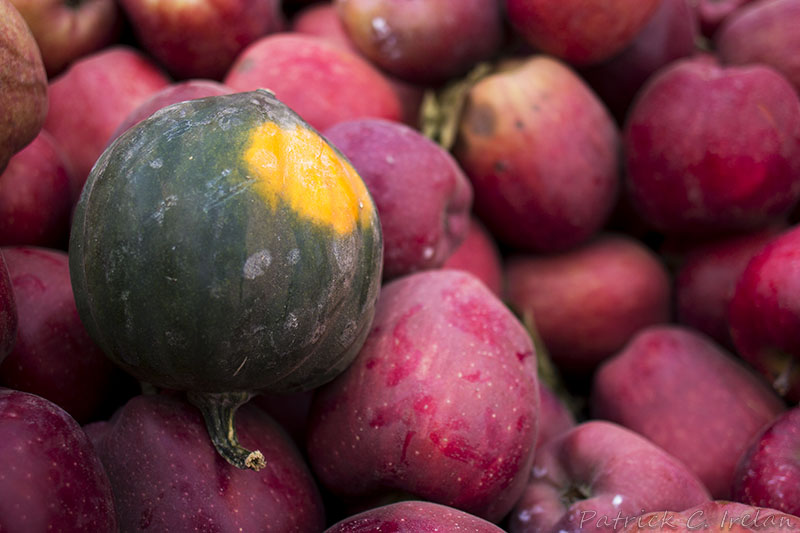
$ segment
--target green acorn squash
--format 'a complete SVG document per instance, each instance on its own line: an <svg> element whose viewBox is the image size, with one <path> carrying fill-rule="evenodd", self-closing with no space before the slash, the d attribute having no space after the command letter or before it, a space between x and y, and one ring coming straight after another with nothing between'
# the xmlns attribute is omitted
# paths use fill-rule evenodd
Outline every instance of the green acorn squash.
<svg viewBox="0 0 800 533"><path fill-rule="evenodd" d="M70 243L70 270L78 311L89 332L110 358L140 380L165 388L189 391L189 398L202 409L217 449L235 466L259 468L259 458L239 446L232 428L233 412L254 393L309 390L331 380L350 364L363 343L371 323L380 284L382 261L382 236L376 208L361 178L342 154L270 92L262 90L181 102L160 110L122 135L106 149L92 170L75 211Z"/></svg>

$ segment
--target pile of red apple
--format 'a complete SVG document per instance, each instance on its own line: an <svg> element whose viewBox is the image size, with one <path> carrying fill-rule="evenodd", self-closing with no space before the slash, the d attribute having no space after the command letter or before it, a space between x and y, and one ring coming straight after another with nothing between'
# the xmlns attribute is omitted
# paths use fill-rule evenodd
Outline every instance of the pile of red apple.
<svg viewBox="0 0 800 533"><path fill-rule="evenodd" d="M80 531L513 532L750 530L781 532L800 528L800 0L168 0L0 0L0 532ZM259 472L235 469L216 454L198 411L180 393L147 390L111 363L86 333L75 307L67 258L71 213L94 162L118 135L165 105L190 99L262 88L270 89L342 152L362 176L378 208L385 241L383 283L372 328L358 357L344 373L316 390L291 395L261 394L241 409L236 426L242 445L260 447L268 466Z"/></svg>

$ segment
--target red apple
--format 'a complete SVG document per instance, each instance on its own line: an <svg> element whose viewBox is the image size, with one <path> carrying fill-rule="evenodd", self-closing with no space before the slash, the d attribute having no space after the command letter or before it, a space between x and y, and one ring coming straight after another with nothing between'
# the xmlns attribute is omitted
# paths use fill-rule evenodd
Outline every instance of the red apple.
<svg viewBox="0 0 800 533"><path fill-rule="evenodd" d="M447 268L467 271L481 280L497 297L502 297L504 283L502 258L498 246L493 237L477 217L470 217L469 229L466 237L462 242L444 262L441 268Z"/></svg>
<svg viewBox="0 0 800 533"><path fill-rule="evenodd" d="M540 381L539 386L540 403L539 420L540 424L539 433L536 446L537 454L539 450L543 448L545 444L569 430L573 428L576 424L575 417L565 404L560 397L555 394L551 388Z"/></svg>
<svg viewBox="0 0 800 533"><path fill-rule="evenodd" d="M114 46L84 57L73 63L69 69L51 81L49 91L50 105L44 127L62 148L73 173L73 195L77 199L92 167L106 146L112 133L131 111L153 93L165 87L170 82L153 62L139 51L125 46Z"/></svg>
<svg viewBox="0 0 800 533"><path fill-rule="evenodd" d="M307 447L311 465L323 485L346 501L365 504L398 492L460 509L491 521L498 521L509 511L525 487L533 457L538 421L539 401L534 351L529 334L499 299L472 275L454 270L432 270L402 277L383 286L371 331L358 357L344 373L317 391L312 404Z"/></svg>
<svg viewBox="0 0 800 533"><path fill-rule="evenodd" d="M0 174L0 246L19 245L30 245L66 249L70 225L70 216L73 200L70 175L62 153L55 140L43 129L30 144L11 158L5 171Z"/></svg>
<svg viewBox="0 0 800 533"><path fill-rule="evenodd" d="M242 444L263 451L267 465L257 472L239 469L227 463L214 449L199 410L180 397L163 395L135 396L115 413L107 427L97 428L98 453L107 471L113 491L117 514L122 531L261 531L317 533L324 528L324 512L319 492L301 455L288 437L268 415L253 405L246 405L239 409L236 416L237 434Z"/></svg>
<svg viewBox="0 0 800 533"><path fill-rule="evenodd" d="M771 240L750 260L738 281L729 308L730 331L737 352L767 378L779 392L793 402L800 401L800 329L800 303L795 296L800 289L800 226L795 225Z"/></svg>
<svg viewBox="0 0 800 533"><path fill-rule="evenodd" d="M4 256L0 249L0 362L1 364L11 351L16 341L16 337L18 324L18 316L12 283L8 271Z"/></svg>
<svg viewBox="0 0 800 533"><path fill-rule="evenodd" d="M119 6L115 0L11 0L25 19L35 38L41 52L43 62L49 78L59 75L69 64L83 56L96 52L115 43L120 36L122 27L122 18Z"/></svg>
<svg viewBox="0 0 800 533"><path fill-rule="evenodd" d="M476 213L499 241L517 248L538 251L564 250L587 240L603 226L615 202L619 182L618 167L619 135L613 120L599 99L569 67L547 56L540 55L529 57L479 81L469 91L453 152L474 186Z"/></svg>
<svg viewBox="0 0 800 533"><path fill-rule="evenodd" d="M748 4L753 2L753 0L691 0L691 4L696 13L699 20L702 33L707 37L712 38L722 23L729 17Z"/></svg>
<svg viewBox="0 0 800 533"><path fill-rule="evenodd" d="M436 85L463 74L480 61L491 59L500 50L504 36L503 15L500 2L496 0L407 0L399 3L393 0L336 0L335 5L347 33L361 52L375 64L392 75L413 83Z"/></svg>
<svg viewBox="0 0 800 533"><path fill-rule="evenodd" d="M3 466L0 475L0 532L33 532L56 531L67 533L91 532L112 533L118 531L111 488L103 467L88 437L66 412L54 404L36 395L0 387L0 462Z"/></svg>
<svg viewBox="0 0 800 533"><path fill-rule="evenodd" d="M599 531L617 531L642 512L661 510L679 511L709 500L708 492L700 480L681 462L648 440L630 430L608 422L595 420L582 423L552 440L538 451L530 480L524 494L515 507L510 520L510 533Z"/></svg>
<svg viewBox="0 0 800 533"><path fill-rule="evenodd" d="M279 0L199 0L188 2L173 0L154 2L147 0L120 0L120 4L131 24L134 33L141 47L178 79L197 78L221 79L241 52L251 43L264 36L282 30L284 23Z"/></svg>
<svg viewBox="0 0 800 533"><path fill-rule="evenodd" d="M90 338L78 315L70 280L67 254L62 251L30 247L4 247L3 252L13 286L19 319L17 338L14 348L0 367L0 385L37 394L59 405L81 424L96 414L110 396L114 367L99 348Z"/></svg>
<svg viewBox="0 0 800 533"><path fill-rule="evenodd" d="M800 4L794 0L766 0L751 3L734 12L714 36L715 50L723 63L739 65L757 63L771 66L780 72L792 83L796 90L800 91L800 32L797 31L800 26Z"/></svg>
<svg viewBox="0 0 800 533"><path fill-rule="evenodd" d="M738 67L722 67L708 55L674 62L650 79L641 92L628 115L624 135L629 191L634 204L645 219L662 232L677 234L712 234L759 229L786 215L800 197L800 180L796 179L800 169L800 98L785 78L769 67L758 65Z"/></svg>
<svg viewBox="0 0 800 533"><path fill-rule="evenodd" d="M685 463L704 483L715 498L728 498L737 461L751 440L768 423L774 420L786 407L763 381L707 337L690 329L672 325L650 327L637 334L622 351L602 365L595 374L590 402L592 416L616 422L643 435Z"/></svg>
<svg viewBox="0 0 800 533"><path fill-rule="evenodd" d="M355 533L364 532L420 533L441 532L502 533L502 529L487 521L451 507L424 501L403 501L374 508L344 519L326 529L324 533Z"/></svg>
<svg viewBox="0 0 800 533"><path fill-rule="evenodd" d="M606 60L627 46L653 15L661 0L505 0L508 19L514 28L528 43L545 53L556 56L572 64L583 65Z"/></svg>
<svg viewBox="0 0 800 533"><path fill-rule="evenodd" d="M47 78L39 49L33 36L24 19L9 0L0 0L0 79L2 83L0 87L0 156L0 173L3 172L10 158L34 139L39 132L44 122L48 107Z"/></svg>
<svg viewBox="0 0 800 533"><path fill-rule="evenodd" d="M658 257L637 240L621 235L603 234L596 239L568 252L547 255L518 254L507 258L505 270L507 303L521 316L531 315L541 338L556 366L568 373L587 373L625 346L632 336L645 327L670 321L672 289L670 276Z"/></svg>
<svg viewBox="0 0 800 533"><path fill-rule="evenodd" d="M402 110L399 99L386 77L364 59L354 53L327 42L321 38L297 33L281 33L262 38L251 44L241 53L224 78L224 83L236 91L246 91L264 88L271 90L278 98L300 115L311 125L321 131L339 122L359 118L371 117L400 121Z"/></svg>
<svg viewBox="0 0 800 533"><path fill-rule="evenodd" d="M451 154L416 130L397 122L366 118L341 122L323 131L324 136L347 157L364 181L378 209L384 239L383 279L388 280L417 271L440 267L467 236L472 202L472 189L469 181Z"/></svg>
<svg viewBox="0 0 800 533"><path fill-rule="evenodd" d="M676 533L688 533L702 531L709 533L751 533L755 531L762 533L783 533L800 529L800 517L794 516L772 509L751 506L735 502L717 500L704 503L678 512L660 511L647 513L630 522L627 528L623 529L621 533L639 533L643 530Z"/></svg>
<svg viewBox="0 0 800 533"><path fill-rule="evenodd" d="M800 405L784 413L759 435L741 457L734 478L732 497L737 501L752 505L772 508L800 517Z"/></svg>

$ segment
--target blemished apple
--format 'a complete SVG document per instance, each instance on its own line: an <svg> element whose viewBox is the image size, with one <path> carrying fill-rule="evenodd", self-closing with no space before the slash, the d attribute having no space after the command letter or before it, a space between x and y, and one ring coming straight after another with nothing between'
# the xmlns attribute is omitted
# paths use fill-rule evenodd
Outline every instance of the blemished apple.
<svg viewBox="0 0 800 533"><path fill-rule="evenodd" d="M613 120L600 100L570 67L548 56L529 56L478 81L468 93L453 153L472 182L475 194L475 212L498 241L515 248L540 252L565 250L587 240L603 226L615 202L619 185L619 133Z"/></svg>
<svg viewBox="0 0 800 533"><path fill-rule="evenodd" d="M403 501L374 508L343 519L326 529L325 533L387 532L400 533L460 532L481 533L502 533L503 529L492 523L454 508L425 501Z"/></svg>
<svg viewBox="0 0 800 533"><path fill-rule="evenodd" d="M729 327L728 309L738 280L750 260L763 246L784 229L785 225L780 224L752 232L744 233L691 246L684 256L676 270L674 281L676 316L678 322L707 334L722 346L730 350L734 349Z"/></svg>
<svg viewBox="0 0 800 533"><path fill-rule="evenodd" d="M16 342L12 351L0 366L0 385L36 394L49 400L65 410L80 423L86 422L99 411L110 396L115 367L89 336L78 315L70 280L67 252L36 247L16 246L2 248L15 295L18 318L18 328Z"/></svg>
<svg viewBox="0 0 800 533"><path fill-rule="evenodd" d="M13 287L2 250L0 250L0 365L11 351L15 343L18 324L18 316L14 294Z"/></svg>
<svg viewBox="0 0 800 533"><path fill-rule="evenodd" d="M151 59L136 49L120 45L105 48L98 52L83 57L76 61L64 72L51 81L49 87L49 108L44 127L62 148L72 172L73 179L72 190L76 202L92 167L106 146L110 137L118 126L132 110L148 97L169 84L169 79Z"/></svg>
<svg viewBox="0 0 800 533"><path fill-rule="evenodd" d="M499 248L493 237L477 217L471 215L467 235L462 242L444 262L441 267L466 271L480 279L497 296L502 297L504 284L503 269L503 259L500 253Z"/></svg>
<svg viewBox="0 0 800 533"><path fill-rule="evenodd" d="M800 98L790 83L774 69L763 65L723 66L708 54L673 62L650 79L639 94L628 115L623 136L628 188L632 201L644 219L664 233L708 236L759 229L785 217L800 197L800 181L795 178L800 170Z"/></svg>
<svg viewBox="0 0 800 533"><path fill-rule="evenodd" d="M266 35L282 30L285 23L279 0L200 0L189 2L178 0L165 0L157 2L146 0L120 0L120 4L125 13L140 46L177 79L202 78L221 79L241 52L250 44Z"/></svg>
<svg viewBox="0 0 800 533"><path fill-rule="evenodd" d="M514 29L525 41L542 52L553 55L575 65L585 65L606 60L627 46L652 17L662 0L505 0L508 19Z"/></svg>
<svg viewBox="0 0 800 533"><path fill-rule="evenodd" d="M539 398L534 347L524 326L484 284L468 273L452 270L431 270L402 277L383 285L372 328L358 357L343 374L317 390L312 405L307 447L310 464L321 483L347 503L367 508L372 501L401 493L457 508L493 522L505 517L523 491L529 475L537 435Z"/></svg>
<svg viewBox="0 0 800 533"><path fill-rule="evenodd" d="M766 0L750 3L734 12L725 22L714 37L715 50L723 63L739 65L757 63L771 66L780 72L800 91L800 32L796 31L800 24L800 4L793 0Z"/></svg>
<svg viewBox="0 0 800 533"><path fill-rule="evenodd" d="M737 501L752 505L771 508L800 517L800 405L785 412L759 435L741 457L734 478L732 498Z"/></svg>
<svg viewBox="0 0 800 533"><path fill-rule="evenodd" d="M70 217L73 201L70 174L65 160L56 141L43 129L30 144L11 158L7 167L0 175L0 246L27 245L66 249L70 225Z"/></svg>
<svg viewBox="0 0 800 533"><path fill-rule="evenodd" d="M322 38L304 34L286 32L266 36L254 42L241 52L222 82L237 92L266 88L320 132L339 122L352 119L369 117L400 121L402 117L402 107L397 94L384 74L362 57L339 46L329 43Z"/></svg>
<svg viewBox="0 0 800 533"><path fill-rule="evenodd" d="M0 531L10 532L59 531L66 533L76 533L90 531L100 533L114 533L118 531L112 492L108 477L89 439L75 420L55 404L33 394L0 387L0 461L3 465L0 481Z"/></svg>
<svg viewBox="0 0 800 533"><path fill-rule="evenodd" d="M468 234L472 199L472 188L468 179L450 153L415 129L395 121L365 118L341 122L323 131L324 136L346 156L364 181L377 207L384 241L383 279L388 280L414 272L440 267L464 240Z"/></svg>
<svg viewBox="0 0 800 533"><path fill-rule="evenodd" d="M720 500L706 502L679 512L658 511L644 514L629 523L626 528L619 530L623 533L637 533L644 530L662 533L688 533L702 531L709 533L751 533L755 531L763 533L783 533L800 529L800 517L787 514L774 509L750 506L742 503Z"/></svg>
<svg viewBox="0 0 800 533"><path fill-rule="evenodd" d="M242 445L256 447L265 455L266 466L257 472L239 469L227 463L214 449L199 410L183 398L174 395L156 394L135 396L122 406L106 426L97 427L96 441L98 452L110 480L121 531L184 531L191 528L200 531L291 531L301 533L317 533L325 527L324 511L319 491L299 451L277 423L255 405L246 405L238 410L236 418L237 434Z"/></svg>
<svg viewBox="0 0 800 533"><path fill-rule="evenodd" d="M793 296L800 287L800 270L797 265L800 260L800 226L795 225L769 241L748 263L737 283L728 311L730 331L736 351L772 383L776 390L793 403L800 400L800 303Z"/></svg>
<svg viewBox="0 0 800 533"><path fill-rule="evenodd" d="M590 401L592 417L613 421L641 434L680 460L702 480L714 498L729 498L737 461L750 442L764 426L779 416L786 406L761 378L706 336L694 330L674 325L661 325L647 328L635 336L623 350L602 365L594 376Z"/></svg>
<svg viewBox="0 0 800 533"><path fill-rule="evenodd" d="M22 16L9 0L0 0L0 77L3 81L0 87L0 166L0 174L4 170L10 158L34 139L42 128L48 110L48 89L46 73L39 50L34 37Z"/></svg>
<svg viewBox="0 0 800 533"><path fill-rule="evenodd" d="M678 511L708 501L711 497L702 482L680 461L640 435L621 426L604 421L592 420L578 425L552 440L538 451L528 487L510 515L510 533L546 533L588 531L616 531L625 525L625 521L645 512L659 510Z"/></svg>
<svg viewBox="0 0 800 533"><path fill-rule="evenodd" d="M119 4L113 0L11 0L27 23L39 47L45 69L49 78L57 76L70 64L81 57L98 51L116 42L121 36L123 21Z"/></svg>
<svg viewBox="0 0 800 533"><path fill-rule="evenodd" d="M505 262L506 300L519 316L531 315L554 364L566 373L588 373L617 352L639 331L648 326L669 322L671 315L672 288L670 275L658 256L637 240L621 234L604 233L591 241L569 251L556 254L513 254Z"/></svg>
<svg viewBox="0 0 800 533"><path fill-rule="evenodd" d="M360 51L375 64L392 75L408 82L429 85L437 85L464 74L478 62L491 59L499 52L505 36L504 16L499 0L406 0L400 3L393 0L335 0L335 5L345 30Z"/></svg>

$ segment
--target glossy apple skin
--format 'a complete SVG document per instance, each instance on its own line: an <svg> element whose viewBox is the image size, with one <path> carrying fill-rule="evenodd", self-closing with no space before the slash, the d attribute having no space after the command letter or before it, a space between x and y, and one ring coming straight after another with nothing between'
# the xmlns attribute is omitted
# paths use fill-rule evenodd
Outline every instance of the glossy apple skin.
<svg viewBox="0 0 800 533"><path fill-rule="evenodd" d="M728 350L734 350L729 327L728 310L738 280L751 258L773 238L784 229L785 225L775 225L764 229L692 245L685 253L675 273L675 282L676 318L679 323L703 332Z"/></svg>
<svg viewBox="0 0 800 533"><path fill-rule="evenodd" d="M0 385L37 394L59 405L81 424L97 413L109 397L115 367L89 336L78 315L70 280L67 252L58 250L21 246L2 248L14 290L19 319L17 338L14 348L0 367Z"/></svg>
<svg viewBox="0 0 800 533"><path fill-rule="evenodd" d="M800 226L794 225L769 242L750 261L738 281L729 308L729 320L731 335L737 352L752 365L788 399L794 403L800 400L800 304L794 296L800 288Z"/></svg>
<svg viewBox="0 0 800 533"><path fill-rule="evenodd" d="M553 55L575 65L585 65L606 60L626 47L653 15L662 0L642 0L634 2L623 0L505 0L508 19L518 34L531 45L545 53Z"/></svg>
<svg viewBox="0 0 800 533"><path fill-rule="evenodd" d="M182 2L178 1L151 2L146 0L120 0L120 5L128 18L138 42L144 50L177 79L206 78L218 80L222 78L241 52L251 43L266 35L282 30L284 22L279 0L231 0Z"/></svg>
<svg viewBox="0 0 800 533"><path fill-rule="evenodd" d="M542 252L565 250L587 240L603 226L614 204L619 184L618 165L619 134L613 120L602 103L572 69L550 57L535 54L479 81L469 90L453 153L472 182L475 193L475 212L499 242L518 249Z"/></svg>
<svg viewBox="0 0 800 533"><path fill-rule="evenodd" d="M462 242L444 262L441 268L447 268L466 271L478 278L498 297L502 297L504 284L503 271L503 260L497 244L482 222L476 216L471 216L467 236Z"/></svg>
<svg viewBox="0 0 800 533"><path fill-rule="evenodd" d="M468 179L450 153L411 127L392 121L367 118L341 122L323 131L324 136L346 156L364 181L378 209L384 242L383 275L384 281L415 272L440 267L468 235L472 200L472 188Z"/></svg>
<svg viewBox="0 0 800 533"><path fill-rule="evenodd" d="M402 107L398 97L385 76L363 58L354 53L314 36L290 32L267 35L256 41L242 51L222 81L236 92L267 88L320 132L344 120L369 117L400 121L402 117Z"/></svg>
<svg viewBox="0 0 800 533"><path fill-rule="evenodd" d="M771 508L800 517L800 407L796 407L785 412L766 428L754 441L742 455L735 473L732 494L734 500L751 505Z"/></svg>
<svg viewBox="0 0 800 533"><path fill-rule="evenodd" d="M59 531L66 533L91 531L101 533L115 533L117 529L114 502L108 477L89 439L74 419L56 405L36 395L0 387L0 457L3 467L0 477L0 531L9 532Z"/></svg>
<svg viewBox="0 0 800 533"><path fill-rule="evenodd" d="M113 0L83 0L76 2L65 0L11 0L25 19L37 42L48 77L52 78L58 75L70 64L81 57L98 51L115 43L122 33L122 15L118 3Z"/></svg>
<svg viewBox="0 0 800 533"><path fill-rule="evenodd" d="M500 520L511 508L526 484L536 440L539 402L534 348L523 326L492 292L470 274L453 270L432 270L401 277L383 286L371 332L355 361L341 376L318 390L313 400L307 449L313 470L328 489L346 501L368 504L372 499L399 492L457 508L493 522Z"/></svg>
<svg viewBox="0 0 800 533"><path fill-rule="evenodd" d="M382 506L365 511L344 519L326 529L324 533L355 533L378 532L409 533L429 533L433 531L468 531L472 533L503 533L502 529L492 523L451 507L424 501L405 501Z"/></svg>
<svg viewBox="0 0 800 533"><path fill-rule="evenodd" d="M324 514L319 492L300 454L289 438L267 414L253 405L246 405L237 410L236 423L238 436L242 445L261 450L268 464L258 472L238 469L226 462L214 449L199 411L181 397L162 395L132 397L112 418L109 427L101 428L97 435L98 453L107 471L113 490L121 532L149 530L154 531L264 531L268 529L275 531L320 532L324 527Z"/></svg>
<svg viewBox="0 0 800 533"><path fill-rule="evenodd" d="M18 324L18 314L11 280L2 250L0 250L0 365L11 351L16 341L16 337Z"/></svg>
<svg viewBox="0 0 800 533"><path fill-rule="evenodd" d="M634 533L642 530L681 533L689 533L699 531L710 533L750 533L754 531L765 533L778 533L800 529L800 517L794 516L772 509L757 507L731 501L717 500L708 502L677 512L654 512L645 514L630 523L627 528L619 530L623 533Z"/></svg>
<svg viewBox="0 0 800 533"><path fill-rule="evenodd" d="M708 236L759 229L785 217L800 196L800 182L796 178L800 168L800 98L786 79L771 68L761 65L722 67L709 55L675 61L648 81L630 111L623 135L629 192L635 206L645 220L664 233Z"/></svg>
<svg viewBox="0 0 800 533"><path fill-rule="evenodd" d="M64 72L50 82L49 91L50 105L44 127L56 140L61 147L73 173L73 194L76 201L94 163L105 148L110 137L119 124L132 110L153 93L165 87L170 81L151 59L131 47L119 45L106 48L77 60Z"/></svg>
<svg viewBox="0 0 800 533"><path fill-rule="evenodd" d="M734 12L715 35L714 40L716 52L723 63L741 65L751 63L759 63L771 66L781 73L800 91L800 62L797 57L800 52L800 32L796 31L800 23L800 4L792 0L771 0L751 3Z"/></svg>
<svg viewBox="0 0 800 533"><path fill-rule="evenodd" d="M0 246L27 245L66 249L70 227L70 218L73 201L71 185L71 175L64 157L55 140L43 129L30 144L12 157L5 171L0 174Z"/></svg>
<svg viewBox="0 0 800 533"><path fill-rule="evenodd" d="M702 482L677 459L643 437L621 426L604 421L593 420L579 424L548 443L538 452L527 489L511 514L510 533L601 531L613 531L620 528L623 521L603 523L603 518L632 517L644 511L659 510L682 510L709 500L709 495Z"/></svg>
<svg viewBox="0 0 800 533"><path fill-rule="evenodd" d="M672 292L670 275L658 256L635 239L619 234L602 234L595 239L572 250L556 254L516 254L507 258L505 267L506 301L521 316L531 315L538 332L553 361L562 371L570 373L588 373L625 346L632 336L645 327L670 321Z"/></svg>
<svg viewBox="0 0 800 533"><path fill-rule="evenodd" d="M715 498L729 498L734 471L738 459L756 434L785 410L785 405L765 382L703 334L674 324L649 327L636 335L623 350L600 367L594 377L590 401L592 416L618 423L643 435L685 463L703 482Z"/></svg>
<svg viewBox="0 0 800 533"><path fill-rule="evenodd" d="M4 79L0 95L0 107L3 111L0 115L0 174L4 170L10 158L34 139L42 127L48 110L48 90L46 73L37 44L24 19L9 0L0 0L0 77Z"/></svg>
<svg viewBox="0 0 800 533"><path fill-rule="evenodd" d="M335 5L345 30L360 51L383 70L408 82L429 85L437 85L464 74L478 62L493 58L499 51L504 39L503 15L500 2L496 0L408 0L401 2L390 0L335 0Z"/></svg>

